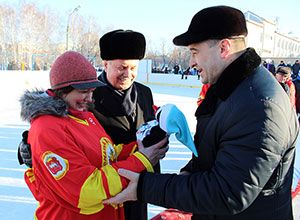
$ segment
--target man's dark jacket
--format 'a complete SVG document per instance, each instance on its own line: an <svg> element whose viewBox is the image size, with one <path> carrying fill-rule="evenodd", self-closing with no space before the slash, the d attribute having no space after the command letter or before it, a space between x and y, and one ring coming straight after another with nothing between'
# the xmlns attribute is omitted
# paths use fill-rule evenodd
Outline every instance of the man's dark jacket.
<svg viewBox="0 0 300 220"><path fill-rule="evenodd" d="M182 169L191 173L190 175L160 174L141 173L138 185L138 200L161 206L175 208L193 213L192 219L203 220L292 220L291 189L296 140L298 133L298 123L295 112L291 107L288 97L274 77L262 66L260 58L253 49L248 48L246 52L226 68L216 83L210 87L203 102L196 111L197 125L194 141L197 148L199 157L193 157L189 163Z"/></svg>
<svg viewBox="0 0 300 220"><path fill-rule="evenodd" d="M136 131L145 122L154 119L153 98L150 88L135 81L127 91L119 91L112 87L107 80L105 71L98 77L98 79L106 84L106 86L96 88L96 89L93 93L93 97L95 101L95 111L92 111L105 130L113 140L114 144L124 143L125 144L136 140ZM124 202L125 216L125 220L147 220L147 204L140 202ZM154 167L155 171L159 171L159 165Z"/></svg>

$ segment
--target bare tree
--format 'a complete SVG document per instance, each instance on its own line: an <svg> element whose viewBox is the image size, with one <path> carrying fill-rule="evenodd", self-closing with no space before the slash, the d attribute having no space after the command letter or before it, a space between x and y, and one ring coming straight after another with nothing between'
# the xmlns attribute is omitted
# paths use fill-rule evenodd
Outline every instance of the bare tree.
<svg viewBox="0 0 300 220"><path fill-rule="evenodd" d="M89 17L87 22L85 26L85 30L83 34L82 32L80 37L79 42L80 47L78 51L79 51L84 55L95 65L95 63L99 63L100 59L99 53L100 55L99 44L99 37L100 27L95 18L93 17Z"/></svg>
<svg viewBox="0 0 300 220"><path fill-rule="evenodd" d="M28 65L31 65L33 69L39 69L43 68L47 62L47 55L49 54L52 42L51 41L54 31L59 29L55 14L49 10L43 11L39 9L33 4L28 4L26 3L20 7L19 28L20 32L19 36L19 40L24 56L27 56Z"/></svg>
<svg viewBox="0 0 300 220"><path fill-rule="evenodd" d="M182 68L186 69L188 67L189 63L190 53L187 48L183 47L173 47L175 48L171 51L170 52L168 56L170 60L170 65L174 66L176 64L180 65Z"/></svg>
<svg viewBox="0 0 300 220"><path fill-rule="evenodd" d="M39 69L49 67L57 56L66 50L66 44L70 50L78 51L84 55L96 66L102 62L99 55L99 39L101 32L106 32L112 29L112 26L101 29L97 21L94 17L84 17L79 14L77 10L71 13L65 13L69 16L67 21L55 11L48 7L41 9L38 5L31 3L27 3L27 0L20 0L21 3L17 6L11 6L3 4L0 5L0 69L6 68L9 64L10 69L17 68L30 68ZM153 67L161 67L159 68L170 67L176 63L182 64L186 61L188 56L182 52L180 48L170 49L165 39L161 39L158 43L160 48L153 50L151 41L147 42L147 53L146 58L153 60Z"/></svg>
<svg viewBox="0 0 300 220"><path fill-rule="evenodd" d="M162 39L160 44L161 46L160 50L161 52L162 61L163 61L162 69L166 67L168 67L167 61L168 63L167 55L166 40L164 39Z"/></svg>
<svg viewBox="0 0 300 220"><path fill-rule="evenodd" d="M17 40L16 21L16 12L11 7L7 6L0 6L0 52L1 56L0 61L1 65L1 69L9 67L9 69L15 69L17 64L17 57L18 51L17 44Z"/></svg>

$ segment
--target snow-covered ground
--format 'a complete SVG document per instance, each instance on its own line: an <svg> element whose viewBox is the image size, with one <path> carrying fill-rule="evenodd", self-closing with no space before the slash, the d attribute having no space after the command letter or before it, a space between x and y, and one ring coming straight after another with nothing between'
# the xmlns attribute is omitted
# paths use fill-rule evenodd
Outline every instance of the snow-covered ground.
<svg viewBox="0 0 300 220"><path fill-rule="evenodd" d="M28 128L28 124L21 121L19 116L20 108L18 100L25 89L40 88L49 88L48 76L48 72L28 72L0 71L0 91L2 104L0 110L0 220L16 220L20 219L25 220L33 219L33 214L36 207L36 203L23 180L23 174L26 167L18 165L16 154L17 146L20 140L22 131ZM180 75L159 74L143 75L141 74L137 80L147 84L152 90L154 98L155 104L159 106L168 103L176 104L180 110L182 110L186 117L192 133L194 133L196 122L194 117L194 113L196 108L196 100L202 83L194 76L189 76L187 80L182 80ZM162 172L177 173L182 166L187 163L191 155L190 151L177 141L171 135L170 145L170 149L167 155L161 163L162 167ZM295 219L300 220L300 198L294 199L295 213ZM163 208L151 205L149 205L149 218L162 211Z"/></svg>

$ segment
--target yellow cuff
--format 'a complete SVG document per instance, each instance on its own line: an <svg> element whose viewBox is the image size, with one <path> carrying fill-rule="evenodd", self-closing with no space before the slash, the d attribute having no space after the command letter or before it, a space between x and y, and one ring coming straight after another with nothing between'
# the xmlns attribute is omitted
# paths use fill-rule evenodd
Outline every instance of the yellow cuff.
<svg viewBox="0 0 300 220"><path fill-rule="evenodd" d="M148 159L148 158L138 151L133 154L135 156L141 161L148 172L152 172L153 173L154 171L153 167Z"/></svg>
<svg viewBox="0 0 300 220"><path fill-rule="evenodd" d="M30 182L31 183L33 183L35 181L35 177L33 168L28 168L25 172L26 175Z"/></svg>

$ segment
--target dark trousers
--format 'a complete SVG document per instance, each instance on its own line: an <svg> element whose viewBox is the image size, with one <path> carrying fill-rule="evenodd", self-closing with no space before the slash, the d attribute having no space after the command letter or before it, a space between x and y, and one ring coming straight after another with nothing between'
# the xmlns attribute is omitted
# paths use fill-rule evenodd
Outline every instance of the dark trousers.
<svg viewBox="0 0 300 220"><path fill-rule="evenodd" d="M138 201L128 201L124 203L125 220L147 220L147 203L143 203Z"/></svg>

